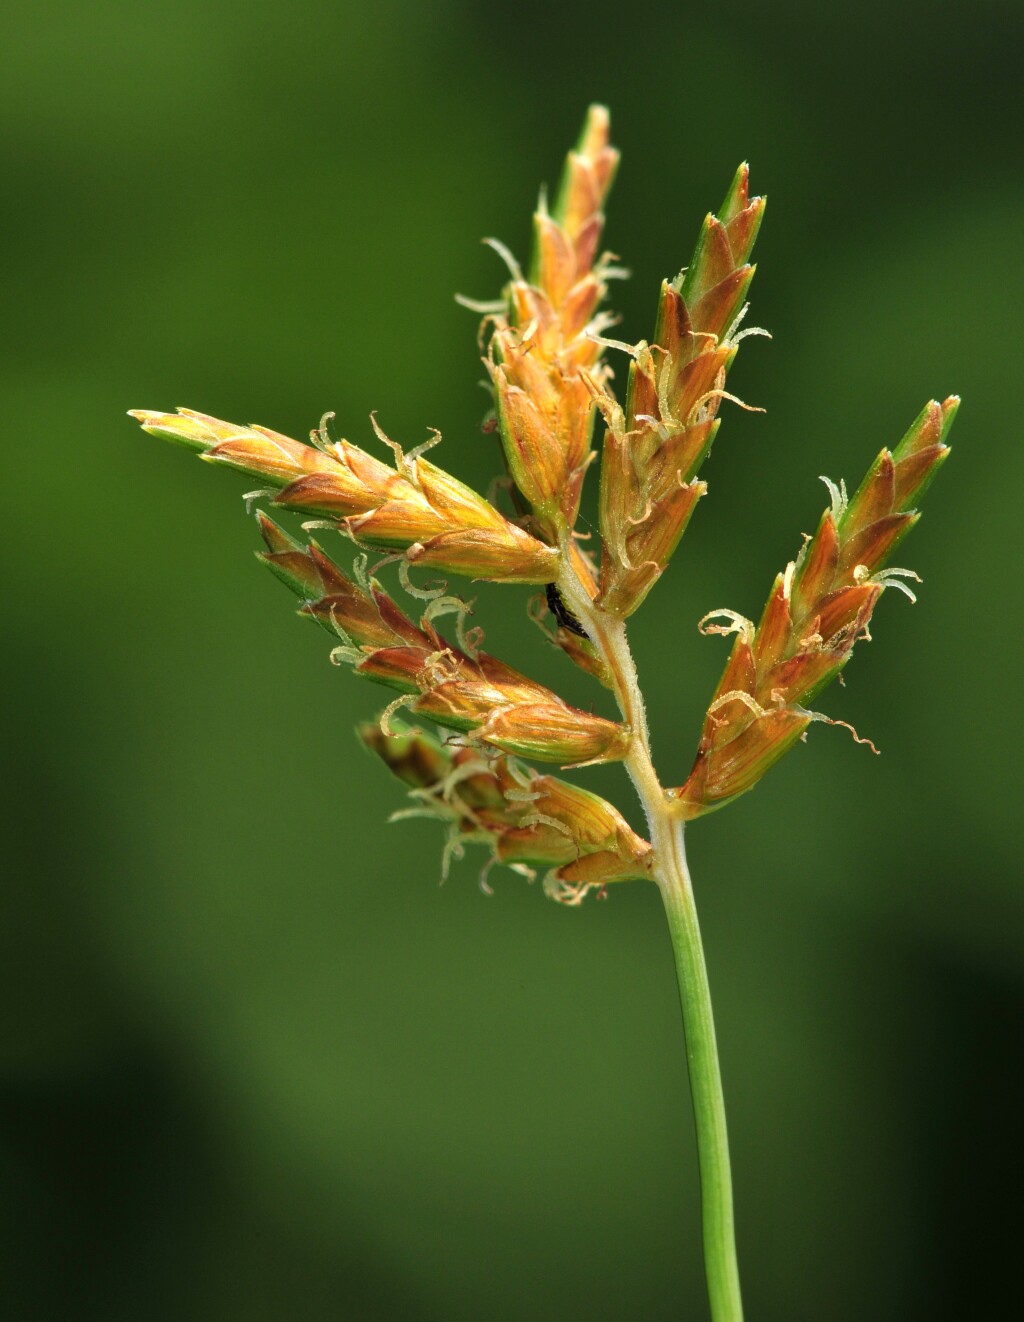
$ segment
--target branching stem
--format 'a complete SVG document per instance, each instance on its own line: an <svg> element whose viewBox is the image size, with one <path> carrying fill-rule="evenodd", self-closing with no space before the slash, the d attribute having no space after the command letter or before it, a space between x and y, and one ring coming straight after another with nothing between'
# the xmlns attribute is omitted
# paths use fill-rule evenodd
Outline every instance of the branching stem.
<svg viewBox="0 0 1024 1322"><path fill-rule="evenodd" d="M672 805L659 781L651 758L649 729L634 662L627 641L625 622L594 605L567 556L558 586L563 598L590 637L613 675L618 706L634 737L625 764L645 811L656 859L654 876L662 896L673 947L681 1002L700 1168L703 1241L707 1285L713 1322L742 1322L742 1306L735 1243L731 1173L723 1092L706 966L684 843L684 823L672 812Z"/></svg>

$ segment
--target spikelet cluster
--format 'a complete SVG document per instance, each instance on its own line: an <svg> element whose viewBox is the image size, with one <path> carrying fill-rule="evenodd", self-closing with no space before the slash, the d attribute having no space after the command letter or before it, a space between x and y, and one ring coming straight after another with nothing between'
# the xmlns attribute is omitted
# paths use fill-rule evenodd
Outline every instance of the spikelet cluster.
<svg viewBox="0 0 1024 1322"><path fill-rule="evenodd" d="M613 805L583 789L534 770L519 759L577 767L601 761L651 766L647 728L624 666L625 626L664 572L707 486L700 474L719 429L729 376L742 339L762 332L744 322L764 199L750 196L747 165L738 170L717 215L706 216L689 265L661 286L652 337L634 344L606 338L616 318L603 307L611 278L624 274L601 249L605 205L620 158L610 141L608 110L593 106L551 206L543 192L534 217L533 253L526 274L502 243L489 241L505 259L510 277L497 302L469 305L485 312L487 368L510 499L504 511L425 457L440 435L406 452L371 419L379 454L328 434L329 413L304 443L261 426L238 426L193 410L132 412L145 430L258 482L245 499L305 518L300 539L260 510L261 561L301 598L300 612L333 635L332 659L397 693L375 724L361 729L362 742L411 792L413 809L447 823L449 856L476 842L496 861L524 870L545 869L547 892L570 904L614 882L655 876L658 860ZM744 792L820 717L809 705L846 664L884 589L894 585L909 593L910 571L887 567L893 550L918 519L914 504L948 453L946 439L958 402L930 403L895 450L883 450L853 498L831 483L832 503L795 560L778 576L758 625L731 611L715 612L700 624L706 633L736 633L730 657L706 713L694 766L683 786L659 793L659 811L680 819L699 817ZM482 649L482 630L467 627L468 603L447 587L417 587L408 575L414 566L472 579L542 587L529 609L553 626L552 639L569 659L615 694L621 718L579 708ZM577 526L585 479L599 452L598 544L583 545ZM359 550L350 573L305 534L314 529L347 538ZM400 587L426 604L416 620L402 611L381 576L396 569ZM629 378L622 400L615 394L607 351L625 352ZM401 724L399 711L433 722L437 735ZM437 631L442 616L454 616L454 638ZM595 422L604 425L600 446L594 447Z"/></svg>
<svg viewBox="0 0 1024 1322"><path fill-rule="evenodd" d="M844 486L829 483L832 499L812 537L774 582L758 626L731 611L717 611L701 622L705 633L736 633L734 646L707 713L693 770L683 787L670 793L686 816L699 816L748 790L815 720L824 719L806 706L847 664L857 640L865 636L876 602L887 587L896 587L914 599L906 580L918 577L909 570L885 567L892 552L920 518L913 505L949 454L945 440L960 402L953 396L942 403L929 402L894 451L883 449L852 499L847 498Z"/></svg>
<svg viewBox="0 0 1024 1322"><path fill-rule="evenodd" d="M466 733L477 743L538 760L574 764L610 761L624 756L629 736L620 724L569 706L555 693L479 649L461 627L462 647L450 645L436 630L428 612L416 625L404 614L376 580L369 580L364 588L349 577L314 543L303 547L263 513L257 515L267 550L260 559L304 600L300 611L328 627L341 641L334 654L336 660L353 664L356 672L405 694L393 704L430 718L449 729ZM451 606L462 607L456 599L434 598L433 608Z"/></svg>
<svg viewBox="0 0 1024 1322"><path fill-rule="evenodd" d="M449 852L460 856L465 843L479 843L489 851L490 859L531 875L536 868L546 868L545 889L555 898L575 905L591 890L613 882L644 878L649 874L652 851L609 802L553 775L539 775L529 767L508 757L483 758L477 750L445 744L419 729L397 729L386 735L376 723L360 727L360 738L410 790L417 806L397 816L421 815L439 818L449 825Z"/></svg>
<svg viewBox="0 0 1024 1322"><path fill-rule="evenodd" d="M597 311L606 293L610 258L597 258L604 223L603 206L617 168L618 152L609 145L609 116L603 107L591 107L577 149L569 153L556 203L550 212L543 194L534 219L534 252L528 280L511 258L512 279L493 315L494 330L487 363L492 376L500 433L510 474L532 512L533 523L556 545L575 526L585 472L590 458L594 415L591 382L607 379L598 333L610 323Z"/></svg>
<svg viewBox="0 0 1024 1322"><path fill-rule="evenodd" d="M240 427L186 408L171 414L136 409L131 413L147 432L198 451L205 460L235 469L267 484L276 507L331 519L340 531L364 546L402 549L409 561L449 572L506 582L545 583L557 572L557 553L502 516L487 500L422 457L431 442L406 454L372 422L379 439L395 453L392 467L345 440L330 441L323 423L306 445L263 427Z"/></svg>
<svg viewBox="0 0 1024 1322"><path fill-rule="evenodd" d="M749 199L747 164L739 168L718 216L707 216L690 265L661 288L654 341L622 346L632 356L625 407L620 406L601 381L591 379L591 386L606 423L600 492L602 554L599 605L617 615L627 616L637 609L666 567L706 486L696 476L715 439L727 373L736 355L747 292L755 270L748 261L764 211L764 198Z"/></svg>

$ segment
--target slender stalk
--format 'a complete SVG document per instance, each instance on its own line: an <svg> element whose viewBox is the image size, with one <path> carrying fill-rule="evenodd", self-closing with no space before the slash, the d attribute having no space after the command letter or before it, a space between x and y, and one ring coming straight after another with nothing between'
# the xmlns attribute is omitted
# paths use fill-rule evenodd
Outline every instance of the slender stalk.
<svg viewBox="0 0 1024 1322"><path fill-rule="evenodd" d="M706 965L684 844L684 824L676 815L659 781L651 758L649 730L634 662L627 642L625 622L596 608L564 554L565 569L558 583L562 596L601 653L614 678L616 697L623 717L634 736L625 764L645 811L655 853L655 879L661 892L673 947L681 1003L700 1172L705 1273L713 1322L741 1322L743 1317L735 1243L732 1184L723 1091Z"/></svg>
<svg viewBox="0 0 1024 1322"><path fill-rule="evenodd" d="M731 1172L723 1092L708 979L694 898L683 844L683 823L662 818L668 830L654 841L658 860L658 880L672 941L684 1024L688 1069L696 1127L701 1182L703 1243L707 1284L713 1322L742 1322L742 1307L735 1242Z"/></svg>

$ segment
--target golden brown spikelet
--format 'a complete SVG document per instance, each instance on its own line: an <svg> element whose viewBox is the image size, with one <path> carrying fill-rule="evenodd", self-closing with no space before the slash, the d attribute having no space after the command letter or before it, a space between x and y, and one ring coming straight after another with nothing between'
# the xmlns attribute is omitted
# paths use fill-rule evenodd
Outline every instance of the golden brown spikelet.
<svg viewBox="0 0 1024 1322"><path fill-rule="evenodd" d="M546 889L563 902L577 903L588 890L615 882L645 877L651 858L651 846L634 832L611 804L591 793L556 777L539 774L505 756L482 757L479 750L442 742L419 729L397 728L385 735L378 724L365 724L358 729L361 740L410 790L418 812L447 822L456 849L464 842L487 846L493 861L523 869L547 868Z"/></svg>
<svg viewBox="0 0 1024 1322"><path fill-rule="evenodd" d="M875 606L885 588L895 586L912 596L905 579L916 578L910 571L883 567L895 547L920 517L910 506L949 456L946 440L960 401L954 397L927 405L894 451L882 450L852 499L831 483L832 506L823 513L816 532L774 584L758 626L731 612L715 612L702 623L706 632L737 633L733 649L706 716L694 769L683 787L670 793L684 816L698 816L747 791L819 716L806 706L846 665L857 639L863 637ZM708 624L708 620L725 617L726 624Z"/></svg>
<svg viewBox="0 0 1024 1322"><path fill-rule="evenodd" d="M259 558L303 600L302 612L319 621L341 640L334 657L353 665L357 673L408 695L396 703L454 730L464 732L471 741L538 760L569 765L620 759L628 747L628 734L620 724L570 706L555 693L473 646L453 646L437 632L427 614L417 626L403 614L377 581L369 580L365 587L353 581L314 544L304 547L261 512L257 517L268 550Z"/></svg>
<svg viewBox="0 0 1024 1322"><path fill-rule="evenodd" d="M410 559L445 572L506 582L545 583L557 574L558 553L504 517L485 499L414 451L405 454L374 425L381 440L392 447L397 462L393 468L345 440L329 441L323 427L313 435L319 444L309 446L261 427L243 428L182 408L173 414L134 409L132 414L148 432L199 451L203 459L233 468L272 486L275 506L327 518L362 545L405 550Z"/></svg>

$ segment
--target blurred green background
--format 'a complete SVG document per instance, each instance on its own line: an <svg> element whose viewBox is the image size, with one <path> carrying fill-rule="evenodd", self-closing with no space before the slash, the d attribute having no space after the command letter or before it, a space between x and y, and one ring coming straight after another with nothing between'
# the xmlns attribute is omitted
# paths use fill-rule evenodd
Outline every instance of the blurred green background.
<svg viewBox="0 0 1024 1322"><path fill-rule="evenodd" d="M538 183L554 182L588 100L609 102L623 159L606 237L635 275L614 291L627 339L649 334L658 279L676 273L742 157L770 199L750 317L776 338L747 341L731 383L766 416L730 411L706 471L711 494L633 631L663 770L679 783L726 646L698 636L695 620L718 605L753 613L825 503L818 473L855 481L931 395L963 394L953 458L925 500L925 519L900 556L926 579L916 607L889 593L846 678L820 704L880 743L881 758L823 726L750 796L689 833L724 1054L748 1317L759 1322L848 1322L1012 1316L1018 1307L1021 979L1019 493L1024 475L1016 404L1022 288L1019 82L1024 14L1005 0L933 4L544 5L158 2L37 0L8 13L0 62L4 227L5 637L6 860L2 928L2 1315L14 1319L698 1319L704 1317L694 1153L673 970L656 892L638 885L569 912L506 872L485 899L471 858L439 889L440 832L426 821L386 826L401 792L357 747L351 729L387 696L328 665L324 636L290 617L293 601L251 558L258 538L238 499L247 484L140 434L123 411L184 405L302 435L331 407L349 438L370 445L369 409L406 444L443 429L442 463L484 489L497 466L494 438L483 436L475 319L451 295L494 296L504 272L479 237L496 234L523 255ZM490 645L583 702L592 690L525 622L526 588L479 594ZM621 772L580 773L633 811Z"/></svg>

